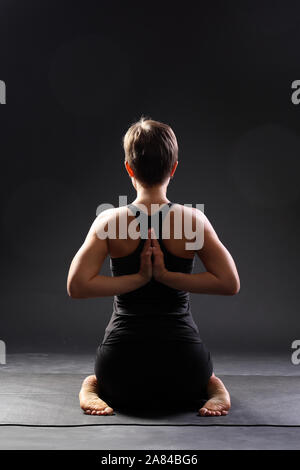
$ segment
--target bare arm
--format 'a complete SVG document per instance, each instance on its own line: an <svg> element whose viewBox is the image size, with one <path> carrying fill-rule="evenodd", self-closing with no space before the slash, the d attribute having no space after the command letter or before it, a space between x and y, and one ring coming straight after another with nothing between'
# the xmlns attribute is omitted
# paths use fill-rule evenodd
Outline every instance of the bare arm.
<svg viewBox="0 0 300 470"><path fill-rule="evenodd" d="M215 231L205 215L197 210L196 217L201 217L202 224L204 221L204 243L202 248L196 252L206 268L206 272L191 274L176 272L171 272L165 269L161 271L159 281L168 286L177 289L193 293L228 295L233 295L238 293L240 288L240 282L235 263L229 252L219 239Z"/></svg>
<svg viewBox="0 0 300 470"><path fill-rule="evenodd" d="M149 251L150 239L145 242L143 250L141 254L141 263L140 272L133 274L113 277L99 274L103 263L108 253L108 248L107 239L99 239L95 230L95 224L93 224L83 244L73 259L69 270L67 282L67 291L70 297L75 298L86 298L110 296L122 294L132 291L146 284L150 280L152 275L151 264L151 251ZM101 223L106 224L104 217Z"/></svg>

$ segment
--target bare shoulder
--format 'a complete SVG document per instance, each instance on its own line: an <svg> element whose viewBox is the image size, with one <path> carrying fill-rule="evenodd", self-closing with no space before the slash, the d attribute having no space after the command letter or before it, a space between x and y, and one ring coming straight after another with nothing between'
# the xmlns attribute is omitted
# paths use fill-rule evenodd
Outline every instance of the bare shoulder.
<svg viewBox="0 0 300 470"><path fill-rule="evenodd" d="M92 225L91 230L99 239L112 238L118 238L119 234L119 229L120 225L127 226L127 219L134 216L130 212L127 205L114 208L109 208L100 212L97 216Z"/></svg>
<svg viewBox="0 0 300 470"><path fill-rule="evenodd" d="M189 205L174 203L171 208L175 218L176 217L181 218L183 225L186 221L188 224L192 224L192 230L194 231L198 230L200 225L208 224L209 222L203 211L197 207L193 207L190 203Z"/></svg>

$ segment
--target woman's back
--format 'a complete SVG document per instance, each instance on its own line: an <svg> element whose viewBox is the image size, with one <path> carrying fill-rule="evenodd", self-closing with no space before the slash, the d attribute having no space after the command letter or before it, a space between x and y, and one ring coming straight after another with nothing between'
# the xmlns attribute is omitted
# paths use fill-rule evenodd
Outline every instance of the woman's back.
<svg viewBox="0 0 300 470"><path fill-rule="evenodd" d="M140 238L136 239L131 238L128 234L128 228L132 223L136 217L142 217L142 222L146 219L150 220L150 213L152 216L152 226L156 224L158 220L157 213L162 212L162 221L163 237L159 237L161 240L160 244L164 246L168 252L173 254L178 257L193 259L195 255L195 250L186 250L186 243L192 240L185 237L184 220L190 219L192 230L195 230L196 224L192 208L171 202L162 204L152 204L153 208L148 204L145 205L132 203L114 210L107 212L107 227L113 218L115 220L116 236L113 238L108 237L108 249L110 258L117 258L129 255L136 250L140 242ZM125 227L126 237L122 239L120 236L120 227L122 223ZM176 229L180 231L179 235L175 235L175 222L176 224Z"/></svg>
<svg viewBox="0 0 300 470"><path fill-rule="evenodd" d="M171 288L159 282L153 278L145 285L128 293L114 296L113 309L113 315L106 329L103 344L122 341L171 340L197 342L201 342L198 330L191 314L189 293L184 291ZM143 233L147 234L148 227L154 226L157 239L164 255L165 266L168 271L188 273L193 272L194 260L194 253L188 252L188 256L180 256L183 254L182 243L178 244L174 236L174 223L171 219L172 215L170 210L174 205L170 202L163 205L150 216L137 205L133 204L128 204L129 220L127 229L132 221L137 218L135 227L139 221L139 240L133 240L129 237L125 240L110 238L108 242L110 255L110 266L113 277L137 273L140 265L140 258L146 238L142 237ZM170 225L169 238L164 240L163 235L168 232L166 223ZM172 253L167 247L171 247Z"/></svg>

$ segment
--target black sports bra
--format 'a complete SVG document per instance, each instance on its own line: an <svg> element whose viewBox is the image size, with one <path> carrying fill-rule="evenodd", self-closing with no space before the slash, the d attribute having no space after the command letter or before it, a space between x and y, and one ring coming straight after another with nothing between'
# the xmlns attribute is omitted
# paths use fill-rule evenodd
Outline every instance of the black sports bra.
<svg viewBox="0 0 300 470"><path fill-rule="evenodd" d="M201 342L198 329L191 315L189 293L185 291L174 289L159 282L153 278L145 285L128 293L114 296L112 317L106 329L103 344L122 341L143 341L147 339L157 339L182 340L196 342ZM140 224L141 239L136 249L128 255L114 258L110 258L110 268L113 276L118 276L138 273L140 266L140 255L147 236L147 227L154 226L158 241L164 254L165 267L170 271L176 272L191 273L194 265L194 258L185 258L174 255L167 250L161 240L162 222L173 203L169 202L153 215L146 214L133 204L127 205L136 217L140 216L140 220L144 217L148 217L148 224Z"/></svg>

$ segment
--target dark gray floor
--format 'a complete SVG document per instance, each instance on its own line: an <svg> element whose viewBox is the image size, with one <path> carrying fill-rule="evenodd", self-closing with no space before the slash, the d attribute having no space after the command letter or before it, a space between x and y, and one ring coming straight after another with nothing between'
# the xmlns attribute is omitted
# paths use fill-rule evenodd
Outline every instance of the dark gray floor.
<svg viewBox="0 0 300 470"><path fill-rule="evenodd" d="M300 366L293 365L291 361L291 352L288 350L286 355L278 354L261 354L257 355L251 354L219 354L213 353L214 370L215 374L228 375L275 375L288 376L292 375L296 376L300 376ZM7 365L0 365L0 372L11 372L54 373L65 373L92 374L93 370L94 356L90 354L74 354L70 355L60 354L28 354L9 354L7 357Z"/></svg>
<svg viewBox="0 0 300 470"><path fill-rule="evenodd" d="M0 428L0 449L62 449L131 450L135 449L162 450L178 450L183 449L204 450L259 449L274 450L278 449L287 450L300 449L300 429L278 428L246 428L242 427L230 428L208 427L199 428L177 427L142 427L138 426L126 427L109 426L103 427L81 428L20 428L14 427Z"/></svg>
<svg viewBox="0 0 300 470"><path fill-rule="evenodd" d="M22 427L0 427L0 449L169 449L173 450L180 449L300 449L300 428L270 427L251 428L247 427L213 427L133 426L108 426L77 428L44 428ZM5 375L17 374L25 371L32 374L46 372L50 374L62 374L66 373L87 374L93 373L93 356L88 355L82 356L51 355L45 354L30 354L26 355L12 355L7 357L7 366L0 365L1 378L5 380ZM299 376L300 366L291 365L290 356L283 357L279 356L220 356L214 355L215 373L222 375L236 375ZM287 397L282 396L288 405ZM276 413L276 405L273 412Z"/></svg>
<svg viewBox="0 0 300 470"><path fill-rule="evenodd" d="M119 408L109 401L108 402L114 409L114 414L110 416L91 416L84 414L78 405L78 393L86 374L59 374L0 373L0 425L73 426L142 425L210 426L215 425L228 426L281 425L300 426L300 377L292 376L232 375L219 376L230 392L232 407L228 416L210 417L199 416L198 409L204 404L205 400L188 407L184 402L171 411L166 409L171 396L161 400L157 406L150 408L151 402L145 403L143 409L139 411Z"/></svg>

